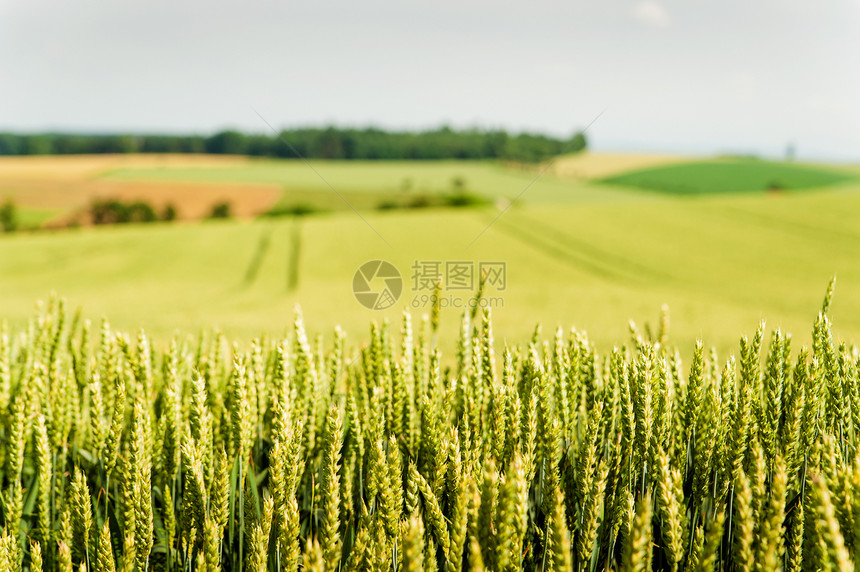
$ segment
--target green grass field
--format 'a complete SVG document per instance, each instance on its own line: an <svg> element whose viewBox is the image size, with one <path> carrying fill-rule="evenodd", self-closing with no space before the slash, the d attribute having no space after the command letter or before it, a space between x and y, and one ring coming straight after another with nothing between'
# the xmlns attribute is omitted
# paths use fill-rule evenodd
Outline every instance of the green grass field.
<svg viewBox="0 0 860 572"><path fill-rule="evenodd" d="M487 161L310 161L311 169L303 161L258 159L244 165L189 167L141 167L112 170L101 175L104 179L122 181L237 183L265 183L282 185L284 193L278 205L285 207L300 204L309 204L323 210L341 210L348 208L332 189L343 195L356 208L373 209L391 198L407 202L414 197L452 192L454 179L462 180L465 190L487 198L505 197L511 200L531 184L523 200L530 204L555 204L572 200L577 202L619 199L619 194L611 188L602 188L577 180L547 176L537 178L539 167L513 167Z"/></svg>
<svg viewBox="0 0 860 572"><path fill-rule="evenodd" d="M132 226L10 236L0 238L1 316L18 323L28 319L34 300L58 292L93 320L107 314L119 328L144 328L163 339L175 331L217 326L234 336L281 332L289 325L295 304L301 304L311 325L342 325L350 332L365 331L368 321L387 319L396 324L403 309L427 313L426 291L413 289L411 268L416 261L464 262L501 261L507 265L507 289L486 292L504 302L494 310L496 326L513 342L522 342L540 320L545 329L576 326L587 330L596 342L609 345L627 337L628 320L655 322L664 303L670 306L673 337L683 347L690 347L697 336L723 350L736 349L738 332L751 332L762 317L805 340L830 276L839 276L833 311L839 334L860 342L860 184L845 184L811 193L714 195L691 198L670 196L581 181L549 179L539 182L485 232L480 234L499 212L494 206L477 209L440 209L362 213L369 226L352 212L334 212L312 217L182 225ZM489 164L416 165L416 171L380 163L368 166L320 163L316 166L340 192L359 193L377 187L395 194L394 184L410 175L429 189L445 186L453 176L463 176L474 191L513 197L535 176L531 173L512 174ZM351 290L353 274L362 263L375 259L390 260L403 274L404 292L397 304L387 311L371 311L358 304ZM236 168L139 170L111 173L111 177L220 177L302 177L319 192L333 194L303 165L291 163L243 175ZM456 328L462 309L446 308L442 314L442 328ZM465 300L465 291L443 292L447 301Z"/></svg>
<svg viewBox="0 0 860 572"><path fill-rule="evenodd" d="M20 208L19 208L16 213L18 225L22 228L32 228L37 227L53 217L60 211L57 209Z"/></svg>
<svg viewBox="0 0 860 572"><path fill-rule="evenodd" d="M857 179L856 175L841 169L773 162L751 159L724 159L712 161L696 162L643 169L607 177L601 180L606 183L680 195L692 195L716 193L805 189L829 186Z"/></svg>

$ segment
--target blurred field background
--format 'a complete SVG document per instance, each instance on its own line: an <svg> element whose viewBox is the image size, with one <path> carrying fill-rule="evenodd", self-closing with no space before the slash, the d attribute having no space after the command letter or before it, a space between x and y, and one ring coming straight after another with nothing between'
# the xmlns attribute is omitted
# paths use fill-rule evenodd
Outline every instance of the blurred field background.
<svg viewBox="0 0 860 572"><path fill-rule="evenodd" d="M397 322L404 308L419 314L430 311L411 281L414 261L504 261L507 269L506 291L486 293L504 301L493 310L499 341L523 342L539 321L545 329L580 327L603 347L625 340L629 321L656 324L662 304L669 305L672 337L684 348L699 337L723 350L735 349L739 332L752 332L760 319L793 332L800 343L806 340L828 281L838 275L833 315L838 334L860 342L860 182L856 166L783 164L742 158L579 153L544 164L526 165L489 161L311 161L324 180L301 161L188 155L136 155L0 158L0 198L16 202L21 226L65 229L22 232L0 236L0 315L14 324L28 320L34 301L58 292L93 321L106 314L119 329L143 328L163 340L175 332L217 327L232 337L282 333L290 324L294 306L300 302L310 328L342 326L354 335L364 333L370 320ZM403 275L404 292L397 304L385 311L366 310L353 297L351 277L360 264L373 259L391 260ZM169 203L176 207L177 222L93 227L79 217L95 199L147 200L157 211ZM466 208L423 204L431 198L461 194L477 199ZM232 219L203 221L213 204L229 202ZM442 328L455 331L462 309L446 308L442 314ZM337 192L354 204L368 224L348 208Z"/></svg>

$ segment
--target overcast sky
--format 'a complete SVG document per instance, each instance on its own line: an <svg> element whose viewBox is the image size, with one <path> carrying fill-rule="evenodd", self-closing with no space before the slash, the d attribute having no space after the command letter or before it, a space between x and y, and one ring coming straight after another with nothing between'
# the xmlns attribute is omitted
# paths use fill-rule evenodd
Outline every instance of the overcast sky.
<svg viewBox="0 0 860 572"><path fill-rule="evenodd" d="M644 150L698 153L751 152L779 155L794 141L799 157L860 161L860 8L858 0L626 0L576 1L435 0L431 2L356 0L246 0L241 2L174 0L0 0L0 130L124 131L209 133L227 126L261 132L267 129L253 109L277 127L327 124L416 129L442 125L493 127L568 135L606 110L589 131L592 147L599 150Z"/></svg>

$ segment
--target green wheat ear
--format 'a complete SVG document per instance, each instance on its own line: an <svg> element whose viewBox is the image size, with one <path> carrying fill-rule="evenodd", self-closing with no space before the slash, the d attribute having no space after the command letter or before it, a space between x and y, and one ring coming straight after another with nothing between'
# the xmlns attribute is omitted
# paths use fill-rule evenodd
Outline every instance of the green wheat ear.
<svg viewBox="0 0 860 572"><path fill-rule="evenodd" d="M221 565L222 561L220 552L221 530L213 518L207 517L205 520L203 532L203 551L200 557L201 566L205 569L217 571L221 569Z"/></svg>
<svg viewBox="0 0 860 572"><path fill-rule="evenodd" d="M819 541L824 548L824 555L834 568L840 570L850 570L854 568L835 514L835 510L827 484L820 474L812 479L812 493L816 509L816 529L821 537Z"/></svg>
<svg viewBox="0 0 860 572"><path fill-rule="evenodd" d="M720 548L724 533L724 526L726 514L722 506L715 511L715 515L710 521L707 527L701 556L695 568L695 572L712 572L716 569L720 560Z"/></svg>
<svg viewBox="0 0 860 572"><path fill-rule="evenodd" d="M89 550L89 535L93 525L93 517L91 499L87 484L83 472L76 466L72 487L72 515L73 537L72 552L74 559L78 561L89 561L90 557Z"/></svg>
<svg viewBox="0 0 860 572"><path fill-rule="evenodd" d="M547 560L551 562L554 570L561 572L572 572L573 568L570 532L567 528L562 490L556 482L549 493L549 505L548 516L550 520L547 526L547 544L549 556Z"/></svg>
<svg viewBox="0 0 860 572"><path fill-rule="evenodd" d="M403 548L402 559L402 572L424 572L424 530L423 523L419 515L415 515L401 524L401 544Z"/></svg>
<svg viewBox="0 0 860 572"><path fill-rule="evenodd" d="M755 521L753 509L753 497L748 478L741 470L735 483L733 505L734 514L732 516L734 544L732 548L734 564L741 570L750 571L755 567L753 547Z"/></svg>
<svg viewBox="0 0 860 572"><path fill-rule="evenodd" d="M112 549L109 522L106 520L100 531L98 538L97 551L97 565L100 572L115 572L115 563Z"/></svg>
<svg viewBox="0 0 860 572"><path fill-rule="evenodd" d="M625 544L621 570L625 572L644 572L652 570L652 508L649 496L642 496L637 504L635 515L628 538Z"/></svg>
<svg viewBox="0 0 860 572"><path fill-rule="evenodd" d="M320 544L325 561L335 568L340 557L340 537L339 533L340 523L339 512L340 500L340 483L338 475L341 449L343 437L341 415L337 408L333 406L328 413L327 426L323 448L323 454L320 477L320 493L322 504L322 514L319 535Z"/></svg>
<svg viewBox="0 0 860 572"><path fill-rule="evenodd" d="M32 541L30 548L30 568L31 572L42 572L43 568L43 563L41 545L38 541ZM108 572L113 572L113 569L99 568Z"/></svg>
<svg viewBox="0 0 860 572"><path fill-rule="evenodd" d="M9 534L7 530L4 529L0 534L0 566L2 569L11 571L16 569L19 557L18 554L18 549L15 538Z"/></svg>
<svg viewBox="0 0 860 572"><path fill-rule="evenodd" d="M433 490L425 479L417 470L413 464L410 468L410 477L417 485L418 490L423 500L423 516L436 541L446 555L450 550L450 539L447 525L437 497Z"/></svg>
<svg viewBox="0 0 860 572"><path fill-rule="evenodd" d="M787 477L785 469L785 464L781 458L777 458L773 463L770 499L763 508L763 513L760 525L761 531L756 558L756 563L764 569L778 569L784 560L784 537L782 529L782 524L785 518L785 501L787 485Z"/></svg>
<svg viewBox="0 0 860 572"><path fill-rule="evenodd" d="M73 568L71 551L69 546L65 541L60 541L58 545L58 554L57 561L59 572L72 572Z"/></svg>
<svg viewBox="0 0 860 572"><path fill-rule="evenodd" d="M324 558L323 551L319 543L314 540L308 540L304 554L304 564L303 569L309 572L323 572L327 570L326 561Z"/></svg>
<svg viewBox="0 0 860 572"><path fill-rule="evenodd" d="M583 331L556 329L548 340L539 331L521 345L505 342L501 371L496 372L493 325L489 313L462 316L455 356L440 353L447 330L427 316L413 339L411 317L404 313L398 342L392 340L387 323L372 327L370 343L360 349L348 346L342 332L309 344L300 313L289 338L231 342L220 332L206 332L194 340L176 337L164 348L141 333L135 342L103 321L101 338L92 352L85 322L66 323L60 302L52 301L20 332L0 326L0 460L4 471L3 514L7 525L0 533L0 570L299 570L410 570L456 572L467 570L768 570L851 569L860 547L860 445L860 351L836 339L828 312L833 284L814 326L812 349L792 347L790 335L775 330L764 353L764 325L742 341L739 360L729 356L720 372L716 353L698 342L688 365L662 331L637 336L634 345L601 354Z"/></svg>
<svg viewBox="0 0 860 572"><path fill-rule="evenodd" d="M834 275L831 279L828 285L822 305L821 313L825 315L829 312L836 281L836 276Z"/></svg>
<svg viewBox="0 0 860 572"><path fill-rule="evenodd" d="M51 505L53 476L53 457L50 445L45 417L39 414L36 421L36 447L38 472L38 519L39 537L46 547L50 545L52 525L51 516Z"/></svg>
<svg viewBox="0 0 860 572"><path fill-rule="evenodd" d="M267 561L269 553L269 536L271 531L274 509L274 501L272 497L267 497L265 501L262 515L261 522L255 525L252 533L251 544L251 551L247 569L253 572L264 572L267 568Z"/></svg>
<svg viewBox="0 0 860 572"><path fill-rule="evenodd" d="M384 482L381 489L380 510L387 532L393 539L398 533L403 510L403 472L402 457L395 437L391 435L388 442L387 463L387 475L383 475Z"/></svg>
<svg viewBox="0 0 860 572"><path fill-rule="evenodd" d="M669 467L669 460L665 453L661 452L657 457L657 503L659 516L662 522L661 531L664 542L663 548L668 560L676 568L680 565L683 555L683 543L684 527L681 500L682 496L681 485L681 476L679 470Z"/></svg>

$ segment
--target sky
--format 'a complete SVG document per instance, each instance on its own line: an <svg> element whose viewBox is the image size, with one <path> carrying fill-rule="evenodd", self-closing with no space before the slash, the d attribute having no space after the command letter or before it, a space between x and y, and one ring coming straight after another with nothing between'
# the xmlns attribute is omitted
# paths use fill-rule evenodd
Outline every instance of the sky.
<svg viewBox="0 0 860 572"><path fill-rule="evenodd" d="M430 2L363 0L248 0L229 2L221 0L0 0L0 130L20 132L44 131L210 133L226 128L267 133L266 121L277 128L328 125L420 130L443 125L535 131L565 137L593 122L587 133L594 150L782 155L792 143L799 158L860 161L860 3L856 0L795 1L791 0L529 0L437 0Z"/></svg>

